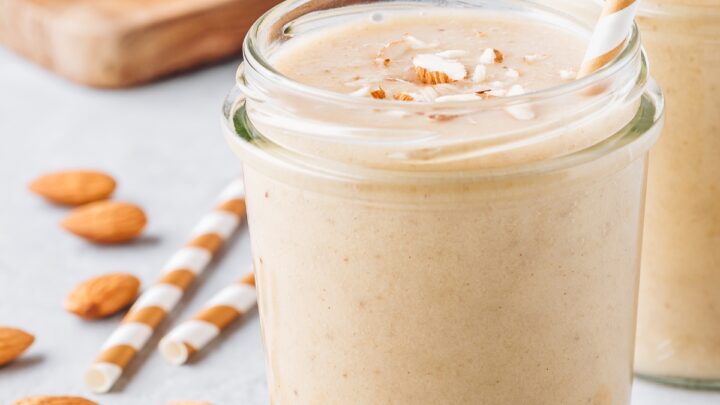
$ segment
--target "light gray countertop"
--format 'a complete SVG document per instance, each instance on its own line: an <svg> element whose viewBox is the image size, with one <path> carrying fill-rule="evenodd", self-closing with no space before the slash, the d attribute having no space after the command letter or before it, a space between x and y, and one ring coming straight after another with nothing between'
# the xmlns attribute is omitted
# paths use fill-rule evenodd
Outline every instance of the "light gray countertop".
<svg viewBox="0 0 720 405"><path fill-rule="evenodd" d="M20 327L36 335L36 342L20 360L0 370L0 405L31 394L80 394L106 405L162 405L172 400L191 399L211 401L217 405L268 404L258 320L255 313L234 327L191 364L180 368L166 364L155 349L146 350L119 385L119 390L103 396L89 395L80 377L120 318L85 323L66 313L61 306L66 293L81 280L106 272L125 271L138 275L146 286L153 283L166 259L185 242L185 238L199 217L211 208L216 194L239 170L239 162L227 148L220 133L219 110L225 94L233 84L236 61L136 89L113 91L95 90L68 84L0 47L0 325ZM90 245L62 231L58 226L67 209L49 205L26 191L28 181L46 171L74 167L103 168L120 180L115 198L139 203L151 219L144 237L132 244L102 247ZM246 228L242 230L172 318L187 319L216 291L240 276L249 265L249 244ZM679 405L720 404L720 393L674 389L640 381L635 384L633 405Z"/></svg>

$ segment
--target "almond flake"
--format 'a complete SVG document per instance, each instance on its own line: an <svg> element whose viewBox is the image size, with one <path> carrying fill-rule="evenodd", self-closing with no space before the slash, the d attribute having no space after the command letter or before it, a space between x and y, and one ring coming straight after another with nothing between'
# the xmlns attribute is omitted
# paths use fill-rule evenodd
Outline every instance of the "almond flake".
<svg viewBox="0 0 720 405"><path fill-rule="evenodd" d="M408 93L402 92L398 92L393 95L393 99L400 101L414 101L415 99L413 96Z"/></svg>
<svg viewBox="0 0 720 405"><path fill-rule="evenodd" d="M491 89L487 89L483 90L477 91L474 93L482 99L486 99L498 97L494 95L493 95Z"/></svg>
<svg viewBox="0 0 720 405"><path fill-rule="evenodd" d="M385 92L382 88L378 88L378 89L371 91L370 94L374 99L384 99L386 96Z"/></svg>
<svg viewBox="0 0 720 405"><path fill-rule="evenodd" d="M559 73L562 80L572 80L576 78L577 74L577 73L572 70L568 70L562 69Z"/></svg>
<svg viewBox="0 0 720 405"><path fill-rule="evenodd" d="M456 61L448 60L433 54L419 54L413 58L413 63L417 77L425 84L429 84L450 83L455 81L464 79L467 75L467 71L462 63Z"/></svg>
<svg viewBox="0 0 720 405"><path fill-rule="evenodd" d="M425 49L433 46L411 35L407 34L406 34L402 36L402 40L406 42L412 49Z"/></svg>
<svg viewBox="0 0 720 405"><path fill-rule="evenodd" d="M487 70L485 66L486 65L476 65L472 75L472 81L476 83L478 83L482 82L486 79L487 75Z"/></svg>
<svg viewBox="0 0 720 405"><path fill-rule="evenodd" d="M506 112L515 118L519 120L530 120L535 118L535 114L529 105L525 104L520 105L515 105L504 108ZM516 96L525 94L524 88L520 85L513 85L506 95L509 96Z"/></svg>
<svg viewBox="0 0 720 405"><path fill-rule="evenodd" d="M543 54L530 54L524 56L523 59L524 62L529 64L543 60L547 58L548 58L548 56Z"/></svg>
<svg viewBox="0 0 720 405"><path fill-rule="evenodd" d="M404 83L407 84L411 84L411 82L403 79L401 78L391 77L387 77L383 79L390 82Z"/></svg>
<svg viewBox="0 0 720 405"><path fill-rule="evenodd" d="M520 74L517 70L513 69L508 67L509 68L505 68L505 75L509 78L515 79L519 78Z"/></svg>
<svg viewBox="0 0 720 405"><path fill-rule="evenodd" d="M385 67L389 66L392 60L397 59L411 50L425 49L437 46L436 44L429 44L415 37L408 34L404 34L401 39L392 41L383 46L377 54L377 60L382 63Z"/></svg>
<svg viewBox="0 0 720 405"><path fill-rule="evenodd" d="M478 100L480 97L475 93L470 93L466 94L458 94L442 96L435 99L435 102L454 102L471 101Z"/></svg>
<svg viewBox="0 0 720 405"><path fill-rule="evenodd" d="M519 85L513 85L507 93L507 96L514 96L526 94L523 86L518 84Z"/></svg>
<svg viewBox="0 0 720 405"><path fill-rule="evenodd" d="M498 50L494 48L486 48L483 52L479 58L479 62L482 64L487 64L502 63L504 59L503 54Z"/></svg>
<svg viewBox="0 0 720 405"><path fill-rule="evenodd" d="M448 50L440 52L439 52L434 55L447 59L455 59L466 55L468 52L464 50Z"/></svg>
<svg viewBox="0 0 720 405"><path fill-rule="evenodd" d="M428 86L426 86L419 89L419 92L423 99L428 102L433 102L439 95L437 91L432 87Z"/></svg>
<svg viewBox="0 0 720 405"><path fill-rule="evenodd" d="M377 55L377 58L381 60L386 61L390 59L396 59L401 56L407 52L411 49L410 45L405 41L401 39L393 41L387 44L382 48L380 50Z"/></svg>
<svg viewBox="0 0 720 405"><path fill-rule="evenodd" d="M348 94L351 96L353 96L360 97L368 95L370 92L370 87L368 86L364 86Z"/></svg>

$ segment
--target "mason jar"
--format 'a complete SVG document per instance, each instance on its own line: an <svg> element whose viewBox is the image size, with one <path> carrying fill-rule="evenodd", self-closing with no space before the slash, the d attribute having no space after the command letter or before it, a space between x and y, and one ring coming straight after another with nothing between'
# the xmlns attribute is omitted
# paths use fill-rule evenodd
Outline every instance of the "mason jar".
<svg viewBox="0 0 720 405"><path fill-rule="evenodd" d="M567 8L549 6L547 2L514 0L370 2L292 0L273 9L256 23L247 36L236 85L225 102L223 120L226 140L242 160L270 395L273 404L316 404L453 403L534 404L629 403L632 378L638 277L648 150L660 133L663 104L660 92L649 77L637 30L633 30L621 55L607 67L583 79L523 95L467 102L431 103L365 99L314 88L289 79L274 68L271 57L287 41L325 23L363 19L391 8L478 7L505 13L521 13L590 33L599 9L576 13L577 1ZM516 120L507 110L521 108L535 111L533 120Z"/></svg>
<svg viewBox="0 0 720 405"><path fill-rule="evenodd" d="M667 97L667 124L662 138L650 155L647 202L641 278L636 359L636 368L640 375L677 384L720 387L720 3L716 0L644 0L638 20L654 73Z"/></svg>

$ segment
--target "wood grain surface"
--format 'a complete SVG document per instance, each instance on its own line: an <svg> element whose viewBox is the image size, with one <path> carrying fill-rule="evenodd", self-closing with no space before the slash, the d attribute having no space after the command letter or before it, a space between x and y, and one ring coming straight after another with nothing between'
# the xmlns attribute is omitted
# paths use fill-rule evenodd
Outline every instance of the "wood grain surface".
<svg viewBox="0 0 720 405"><path fill-rule="evenodd" d="M246 32L254 20L280 0L0 0L0 42L8 47L64 77L76 82L96 87L124 87L136 85L174 73L220 60L239 52Z"/></svg>

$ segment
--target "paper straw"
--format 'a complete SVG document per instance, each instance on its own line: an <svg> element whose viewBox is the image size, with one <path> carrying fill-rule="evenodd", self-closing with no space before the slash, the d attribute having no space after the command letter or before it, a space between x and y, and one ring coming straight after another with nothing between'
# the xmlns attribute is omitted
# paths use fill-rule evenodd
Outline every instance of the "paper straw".
<svg viewBox="0 0 720 405"><path fill-rule="evenodd" d="M607 64L620 54L625 44L627 36L631 29L638 6L640 0L606 0L603 9L601 16L596 26L592 36L577 78L582 78L598 70Z"/></svg>
<svg viewBox="0 0 720 405"><path fill-rule="evenodd" d="M143 293L125 316L120 327L111 335L105 343L100 354L85 375L86 384L95 393L104 393L109 391L119 378L128 364L146 344L157 326L176 306L185 292L204 269L231 234L237 229L245 214L244 187L240 180L235 180L226 187L220 196L217 207L199 222L192 233L190 242L170 258L163 270L163 274L159 282Z"/></svg>
<svg viewBox="0 0 720 405"><path fill-rule="evenodd" d="M204 305L203 309L190 320L184 322L175 328L162 339L159 345L160 352L167 361L176 365L185 364L194 353L203 349L228 326L237 319L254 307L257 301L254 276L251 272L240 280L224 288L215 295Z"/></svg>

